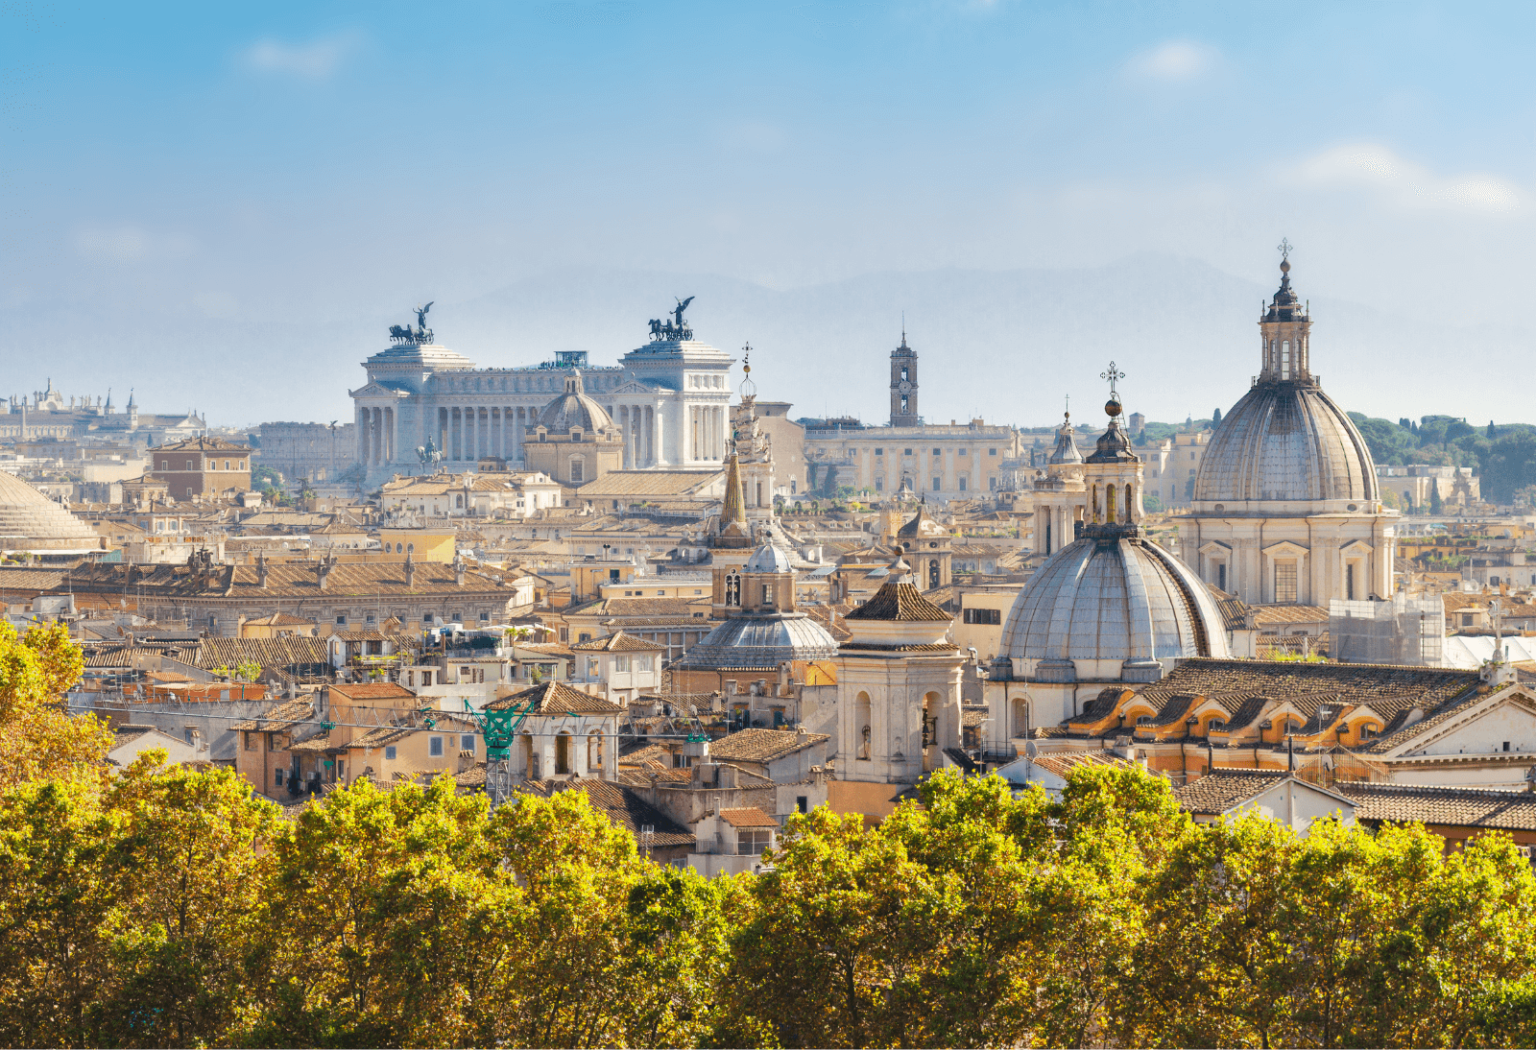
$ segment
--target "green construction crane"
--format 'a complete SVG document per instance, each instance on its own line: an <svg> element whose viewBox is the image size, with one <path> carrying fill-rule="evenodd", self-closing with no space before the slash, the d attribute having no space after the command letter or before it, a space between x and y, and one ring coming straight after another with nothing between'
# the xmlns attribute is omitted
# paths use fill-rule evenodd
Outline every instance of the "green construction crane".
<svg viewBox="0 0 1536 1050"><path fill-rule="evenodd" d="M537 697L531 697L522 703L504 708L475 711L466 698L464 702L466 711L479 725L485 740L487 762L505 761L510 757L512 744L518 729L537 704Z"/></svg>

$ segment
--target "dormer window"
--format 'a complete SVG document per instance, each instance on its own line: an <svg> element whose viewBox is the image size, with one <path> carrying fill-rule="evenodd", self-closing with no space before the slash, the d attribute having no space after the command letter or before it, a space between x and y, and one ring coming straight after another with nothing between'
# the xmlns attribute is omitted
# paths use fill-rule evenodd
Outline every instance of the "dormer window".
<svg viewBox="0 0 1536 1050"><path fill-rule="evenodd" d="M1211 719L1207 724L1207 732L1211 733L1224 731L1227 726L1226 720L1219 718Z"/></svg>
<svg viewBox="0 0 1536 1050"><path fill-rule="evenodd" d="M1148 726L1152 724L1154 720L1154 716L1149 714L1138 716L1135 723L1137 727L1144 726Z"/></svg>

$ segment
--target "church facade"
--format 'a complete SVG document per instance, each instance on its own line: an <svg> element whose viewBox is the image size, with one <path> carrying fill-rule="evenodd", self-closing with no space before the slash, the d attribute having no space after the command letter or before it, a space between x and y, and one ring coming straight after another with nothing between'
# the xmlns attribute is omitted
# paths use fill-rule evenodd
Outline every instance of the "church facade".
<svg viewBox="0 0 1536 1050"><path fill-rule="evenodd" d="M355 406L356 458L370 483L427 469L472 470L482 458L495 457L515 469L525 467L524 446L542 411L579 371L584 392L600 404L621 433L623 469L719 471L726 460L730 410L729 355L699 340L683 322L684 302L675 310L676 322L652 322L650 342L623 355L617 365L591 367L585 351L558 351L552 361L530 366L482 368L465 356L438 343L425 322L426 309L418 310L418 324L390 327L391 346L363 361L368 381L350 394Z"/></svg>

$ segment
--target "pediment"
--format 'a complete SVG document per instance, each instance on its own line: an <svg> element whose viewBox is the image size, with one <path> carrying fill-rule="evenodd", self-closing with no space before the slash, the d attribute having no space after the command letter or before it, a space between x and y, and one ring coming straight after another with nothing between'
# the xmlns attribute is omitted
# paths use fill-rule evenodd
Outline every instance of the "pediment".
<svg viewBox="0 0 1536 1050"><path fill-rule="evenodd" d="M1305 557L1311 553L1307 547L1290 541L1282 541L1261 549L1262 553L1271 558Z"/></svg>
<svg viewBox="0 0 1536 1050"><path fill-rule="evenodd" d="M633 379L629 379L617 387L604 393L605 399L623 395L653 395L660 392L661 388L645 384Z"/></svg>
<svg viewBox="0 0 1536 1050"><path fill-rule="evenodd" d="M1231 555L1232 549L1230 545L1212 539L1198 548L1198 553L1209 556L1212 555Z"/></svg>
<svg viewBox="0 0 1536 1050"><path fill-rule="evenodd" d="M1388 755L1395 758L1502 754L1505 741L1511 744L1511 754L1536 754L1536 696L1521 686L1511 686L1480 701L1467 704L1442 720L1435 720L1391 750Z"/></svg>
<svg viewBox="0 0 1536 1050"><path fill-rule="evenodd" d="M407 392L388 386L384 385L375 381L367 384L363 387L348 393L351 398L383 398L400 399L408 396Z"/></svg>
<svg viewBox="0 0 1536 1050"><path fill-rule="evenodd" d="M1341 548L1341 552L1347 555L1351 554L1364 555L1370 554L1374 552L1374 547L1369 543L1361 539L1357 539L1349 542Z"/></svg>

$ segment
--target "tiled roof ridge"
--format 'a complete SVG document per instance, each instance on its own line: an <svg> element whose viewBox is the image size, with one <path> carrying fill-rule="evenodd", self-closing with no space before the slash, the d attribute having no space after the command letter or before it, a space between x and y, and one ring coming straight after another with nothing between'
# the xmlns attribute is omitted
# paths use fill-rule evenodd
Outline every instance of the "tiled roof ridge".
<svg viewBox="0 0 1536 1050"><path fill-rule="evenodd" d="M1503 788L1480 785L1439 785L1353 781L1342 781L1335 784L1334 790L1345 795L1355 791L1364 794L1397 795L1424 795L1447 798L1481 798L1500 801L1514 801L1524 799L1536 804L1536 793L1524 788Z"/></svg>
<svg viewBox="0 0 1536 1050"><path fill-rule="evenodd" d="M950 622L953 618L924 596L915 585L893 579L882 586L870 600L846 614L845 620Z"/></svg>

